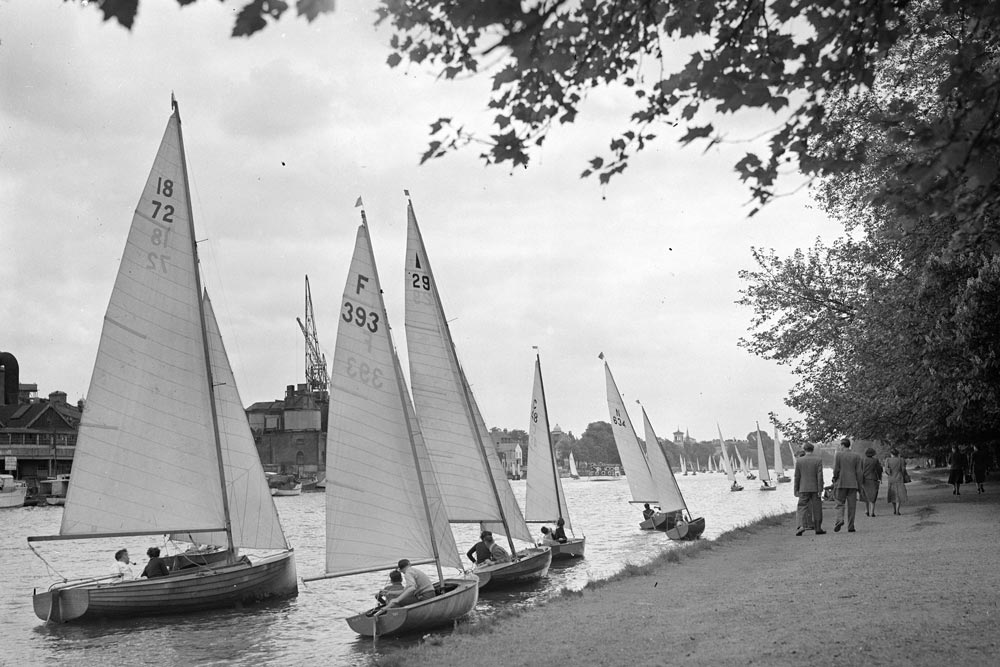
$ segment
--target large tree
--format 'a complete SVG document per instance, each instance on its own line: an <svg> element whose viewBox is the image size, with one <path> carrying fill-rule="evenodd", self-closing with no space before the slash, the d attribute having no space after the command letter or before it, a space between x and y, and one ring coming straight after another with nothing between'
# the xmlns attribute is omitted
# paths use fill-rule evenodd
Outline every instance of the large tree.
<svg viewBox="0 0 1000 667"><path fill-rule="evenodd" d="M957 108L964 108L961 93L943 101L937 94L953 78L953 71L942 65L941 54L965 28L948 15L928 19L938 30L898 45L886 55L870 88L831 101L827 128L814 139L817 155L854 155L853 166L826 178L817 189L817 200L826 212L845 226L845 237L784 258L756 249L757 270L742 273L747 283L741 302L755 309L751 335L743 344L758 355L791 365L800 379L786 402L805 416L803 422L783 424L795 438L820 440L846 433L907 446L930 454L951 443L995 441L1000 423L1000 322L996 307L1000 289L1000 235L996 197L978 203L974 214L957 204L993 175L981 176L971 162L956 172L961 178L937 170L913 172L933 164L935 160L912 135L917 127L952 127ZM996 118L979 117L977 141L983 153L976 159L996 163L1000 156ZM877 194L888 190L907 191L910 199L888 207ZM997 53L980 65L983 69L997 69ZM938 204L948 196L956 204L946 211ZM888 117L897 118L897 126L886 125Z"/></svg>

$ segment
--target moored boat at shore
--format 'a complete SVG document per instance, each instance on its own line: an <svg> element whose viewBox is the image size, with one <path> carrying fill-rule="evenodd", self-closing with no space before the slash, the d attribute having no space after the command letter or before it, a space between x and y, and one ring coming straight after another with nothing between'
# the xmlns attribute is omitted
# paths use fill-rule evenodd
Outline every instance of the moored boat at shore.
<svg viewBox="0 0 1000 667"><path fill-rule="evenodd" d="M7 508L14 508L24 506L27 494L27 485L24 481L16 480L11 474L0 474L0 509Z"/></svg>
<svg viewBox="0 0 1000 667"><path fill-rule="evenodd" d="M407 202L408 226L405 268L406 274L405 326L414 404L442 493L448 518L453 523L478 523L483 528L506 536L512 562L486 568L481 577L484 587L541 579L547 575L552 555L548 548L517 549L514 539L535 545L498 456L489 431L460 362L412 204Z"/></svg>
<svg viewBox="0 0 1000 667"><path fill-rule="evenodd" d="M29 542L170 534L176 539L224 548L226 563L185 569L161 577L125 581L121 575L64 580L33 596L34 613L42 620L59 622L202 611L297 594L294 557L278 520L211 303L201 285L178 106L172 101L172 113L134 215L106 314L75 450L73 471L58 535L28 537ZM237 548L268 550L272 554L254 559L238 555Z"/></svg>
<svg viewBox="0 0 1000 667"><path fill-rule="evenodd" d="M306 581L394 569L402 556L415 565L434 563L439 580L418 599L416 587L409 601L399 598L382 607L347 617L346 622L356 633L366 636L405 634L446 625L469 613L478 600L479 580L475 577L446 578L441 567L452 567L461 571L463 565L445 512L437 480L392 341L364 211L343 296L341 312L352 316L340 318L330 379L329 428L327 435L326 536L326 573ZM379 521L371 521L372 507L380 508ZM362 479L377 479L377 484L358 484Z"/></svg>

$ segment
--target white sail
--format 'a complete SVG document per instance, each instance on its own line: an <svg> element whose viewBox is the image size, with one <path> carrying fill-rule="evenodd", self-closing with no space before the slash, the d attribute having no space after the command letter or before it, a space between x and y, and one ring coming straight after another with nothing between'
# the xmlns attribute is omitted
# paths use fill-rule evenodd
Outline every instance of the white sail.
<svg viewBox="0 0 1000 667"><path fill-rule="evenodd" d="M749 468L745 460L743 459L738 447L734 445L734 449L739 465L740 470L745 473L749 473Z"/></svg>
<svg viewBox="0 0 1000 667"><path fill-rule="evenodd" d="M217 416L234 546L261 549L287 549L289 545L282 529L236 384L211 303L206 293L204 301ZM226 546L226 537L224 531L207 536L201 535L192 536L193 541Z"/></svg>
<svg viewBox="0 0 1000 667"><path fill-rule="evenodd" d="M721 433L721 428L717 425L721 450L722 454L720 459L728 478L731 483L735 483L735 471L732 463L729 459L726 447L726 443Z"/></svg>
<svg viewBox="0 0 1000 667"><path fill-rule="evenodd" d="M767 464L764 455L764 448L760 430L758 425L756 434L758 463L757 463L759 478L762 483L770 481L770 477Z"/></svg>
<svg viewBox="0 0 1000 667"><path fill-rule="evenodd" d="M441 559L442 564L461 569L461 563L430 462L393 347L367 227L361 224L342 300L330 382L326 503L326 572L330 576L393 568L402 555L417 564Z"/></svg>
<svg viewBox="0 0 1000 667"><path fill-rule="evenodd" d="M580 477L578 471L574 456L572 452L570 452L568 462L570 476L574 478Z"/></svg>
<svg viewBox="0 0 1000 667"><path fill-rule="evenodd" d="M646 458L641 448L620 394L607 363L605 362L607 397L615 442L621 459L632 496L632 503L654 503L658 501L657 494Z"/></svg>
<svg viewBox="0 0 1000 667"><path fill-rule="evenodd" d="M687 465L683 451L679 456L680 467L683 475L687 475Z"/></svg>
<svg viewBox="0 0 1000 667"><path fill-rule="evenodd" d="M75 450L72 477L60 530L60 535L129 534L217 529L226 525L214 431L193 235L178 113L171 116L135 212L105 317L96 360Z"/></svg>
<svg viewBox="0 0 1000 667"><path fill-rule="evenodd" d="M571 530L571 523L564 493L556 464L550 437L549 423L540 366L540 360L536 357L535 369L528 432L528 459L530 467L526 485L525 520L536 522L554 522L560 517L565 520L565 529Z"/></svg>
<svg viewBox="0 0 1000 667"><path fill-rule="evenodd" d="M408 234L406 258L406 308L405 325L413 398L424 436L441 489L449 519L456 523L478 522L491 529L531 543L532 537L511 489L492 440L459 362L434 277L411 204L408 208Z"/></svg>
<svg viewBox="0 0 1000 667"><path fill-rule="evenodd" d="M780 442L776 425L774 426L774 439L773 443L774 451L774 464L775 476L779 478L784 476L784 470L781 451L780 450Z"/></svg>
<svg viewBox="0 0 1000 667"><path fill-rule="evenodd" d="M647 459L656 490L659 507L664 512L670 512L687 509L686 505L669 464L664 454L650 422L644 408L642 408L646 446Z"/></svg>

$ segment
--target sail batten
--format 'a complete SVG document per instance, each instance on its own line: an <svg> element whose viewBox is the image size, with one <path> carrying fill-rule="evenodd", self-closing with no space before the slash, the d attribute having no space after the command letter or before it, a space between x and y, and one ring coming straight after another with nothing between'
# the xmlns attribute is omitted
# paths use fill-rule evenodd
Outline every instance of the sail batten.
<svg viewBox="0 0 1000 667"><path fill-rule="evenodd" d="M532 538L512 491L473 393L458 359L433 274L411 204L407 209L408 219L405 289L406 296L405 325L413 398L423 434L440 486L447 513L453 522L466 517L474 517L487 528L530 543Z"/></svg>

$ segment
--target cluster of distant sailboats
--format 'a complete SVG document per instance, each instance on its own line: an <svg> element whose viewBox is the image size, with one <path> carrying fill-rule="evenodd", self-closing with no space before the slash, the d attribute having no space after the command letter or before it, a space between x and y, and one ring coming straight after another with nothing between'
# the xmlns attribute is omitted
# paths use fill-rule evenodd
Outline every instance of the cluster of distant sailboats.
<svg viewBox="0 0 1000 667"><path fill-rule="evenodd" d="M284 534L250 430L211 302L201 283L179 110L176 101L132 222L104 322L96 362L79 431L73 474L58 535L28 537L30 544L54 540L165 535L192 548L168 576L125 581L110 576L63 580L32 596L37 617L56 622L197 611L298 594L294 552ZM480 590L545 578L553 559L583 557L587 539L575 536L552 444L540 360L536 353L528 435L532 473L527 477L524 512L518 505L458 356L412 204L408 199L405 330L410 370L408 387L392 336L363 206L341 308L331 373L327 448L325 572L305 577L306 581L393 570L399 558L436 568L435 594L426 600L349 617L346 622L360 635L377 636L418 631L457 620L476 606ZM668 461L643 410L645 450L640 444L605 361L609 407L633 502L656 504L656 512L641 528L664 530L671 539L696 539L706 523L690 514ZM465 569L450 524L475 524L504 537L512 559ZM537 546L527 523L554 523L561 518L568 535L562 543ZM722 467L735 479L723 444ZM758 438L758 462L763 465L762 445ZM570 475L579 477L571 456Z"/></svg>

